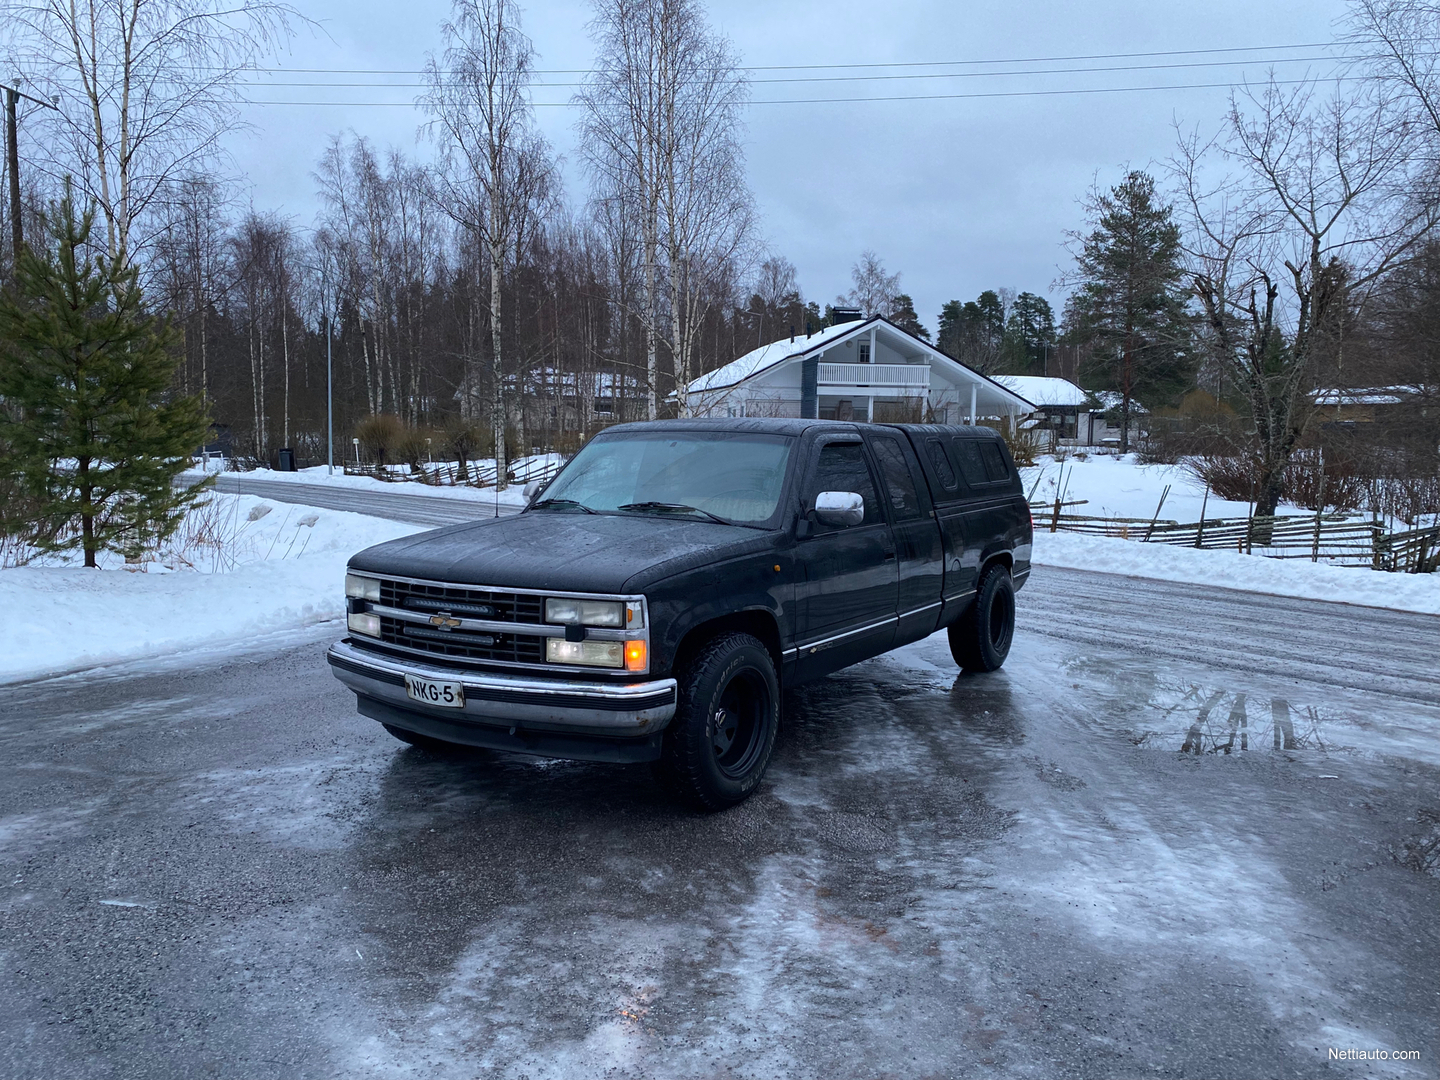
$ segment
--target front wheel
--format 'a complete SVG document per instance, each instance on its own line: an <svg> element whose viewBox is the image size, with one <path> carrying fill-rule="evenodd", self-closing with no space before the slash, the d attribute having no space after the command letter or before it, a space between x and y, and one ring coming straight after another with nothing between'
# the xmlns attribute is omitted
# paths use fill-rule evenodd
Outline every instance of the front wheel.
<svg viewBox="0 0 1440 1080"><path fill-rule="evenodd" d="M665 734L659 769L663 780L683 798L701 809L718 811L740 803L756 789L769 763L779 725L780 688L770 653L759 640L745 633L727 633L707 643L680 673L676 713Z"/></svg>
<svg viewBox="0 0 1440 1080"><path fill-rule="evenodd" d="M381 723L386 731L397 739L439 757L455 755L464 752L467 748L463 746L420 734L397 726Z"/></svg>
<svg viewBox="0 0 1440 1080"><path fill-rule="evenodd" d="M975 673L993 672L1003 665L1012 644L1015 618L1015 596L1012 578L1006 566L996 563L984 570L973 602L947 630L953 658L964 671Z"/></svg>

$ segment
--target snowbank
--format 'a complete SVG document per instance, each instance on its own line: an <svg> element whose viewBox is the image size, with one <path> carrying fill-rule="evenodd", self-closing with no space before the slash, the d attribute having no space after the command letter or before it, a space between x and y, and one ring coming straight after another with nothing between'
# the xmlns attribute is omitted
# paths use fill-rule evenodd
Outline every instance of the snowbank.
<svg viewBox="0 0 1440 1080"><path fill-rule="evenodd" d="M1340 602L1428 614L1440 614L1440 574L1416 575L1378 572L1362 568L1343 568L1301 560L1282 560L1224 550L1205 550L1064 532L1050 533L1037 523L1033 560L1036 564L1089 570L1292 597Z"/></svg>
<svg viewBox="0 0 1440 1080"><path fill-rule="evenodd" d="M524 482L516 482L497 494L494 488L479 488L466 485L428 484L415 480L384 481L373 477L348 475L337 465L335 473L329 474L326 466L316 466L292 472L282 472L265 469L247 473L222 474L240 479L251 479L387 492L418 494L458 499L515 508L523 507L526 501L523 492ZM552 453L523 458L510 464L521 475L549 466L558 466L563 460L561 455ZM494 468L494 459L471 462L473 468ZM197 480L202 474L201 469L191 471Z"/></svg>
<svg viewBox="0 0 1440 1080"><path fill-rule="evenodd" d="M349 513L284 504L274 505L252 496L215 496L228 524L223 550L189 548L185 554L193 569L172 570L153 562L137 572L116 568L95 570L71 565L34 565L0 570L0 609L8 614L0 624L0 683L201 647L232 644L243 639L342 617L344 609L343 576L348 557L361 548L419 530L416 526Z"/></svg>

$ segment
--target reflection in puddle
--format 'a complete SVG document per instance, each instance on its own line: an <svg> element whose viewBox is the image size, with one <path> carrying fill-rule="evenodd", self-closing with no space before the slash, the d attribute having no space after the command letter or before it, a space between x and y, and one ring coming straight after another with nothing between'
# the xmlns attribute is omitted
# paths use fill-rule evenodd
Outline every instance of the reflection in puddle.
<svg viewBox="0 0 1440 1080"><path fill-rule="evenodd" d="M1249 751L1253 748L1269 747L1275 750L1315 749L1327 753L1336 747L1328 744L1321 733L1326 721L1315 706L1306 706L1293 716L1290 703L1282 697L1270 698L1268 724L1258 717L1252 728L1247 694L1220 690L1210 691L1194 685L1169 690L1176 698L1166 705L1167 688L1157 687L1157 694L1146 705L1160 712L1162 726L1137 733L1133 738L1136 745L1154 748L1178 747L1181 753L1198 755ZM1223 707L1229 697L1228 711Z"/></svg>

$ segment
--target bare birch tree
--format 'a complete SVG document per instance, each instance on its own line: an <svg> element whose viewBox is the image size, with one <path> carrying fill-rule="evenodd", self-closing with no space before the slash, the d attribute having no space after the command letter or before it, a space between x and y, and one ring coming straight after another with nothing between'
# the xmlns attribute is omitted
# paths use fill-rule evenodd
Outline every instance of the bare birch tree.
<svg viewBox="0 0 1440 1080"><path fill-rule="evenodd" d="M851 270L852 288L846 296L837 298L837 304L847 303L860 309L865 316L880 315L890 317L893 310L893 301L899 292L901 275L887 273L882 261L874 251L866 250Z"/></svg>
<svg viewBox="0 0 1440 1080"><path fill-rule="evenodd" d="M1272 83L1257 92L1237 93L1221 132L1212 140L1183 136L1171 169L1178 183L1191 281L1214 360L1243 392L1249 405L1257 516L1273 516L1281 495L1284 471L1314 415L1312 393L1317 359L1335 344L1335 330L1346 307L1413 250L1434 226L1434 211L1413 199L1415 164L1411 127L1387 96L1371 87L1354 96L1337 90L1327 96L1311 83L1287 93Z"/></svg>
<svg viewBox="0 0 1440 1080"><path fill-rule="evenodd" d="M442 206L483 244L489 268L489 314L491 345L491 407L498 486L505 487L507 467L505 437L508 415L505 387L505 320L502 308L504 276L537 210L549 193L551 168L547 146L535 130L529 94L534 47L521 30L518 5L511 0L455 0L451 20L442 28L447 41L442 64L431 57L425 75L429 89L421 104L433 118L429 129L441 146L442 164L439 181ZM524 372L517 372L517 390L523 398ZM464 387L466 394L475 392L473 384Z"/></svg>
<svg viewBox="0 0 1440 1080"><path fill-rule="evenodd" d="M743 259L754 228L753 204L744 180L740 136L748 89L731 44L707 25L698 0L597 0L590 30L598 48L595 68L576 100L585 109L581 125L582 144L597 200L616 204L638 219L639 251L643 280L637 313L646 331L647 414L654 419L659 410L659 349L662 335L667 336L678 390L694 375L695 350L712 278L719 272L734 278L732 263ZM683 411L684 392L677 395Z"/></svg>
<svg viewBox="0 0 1440 1080"><path fill-rule="evenodd" d="M17 0L6 12L16 25L15 60L23 76L47 95L59 95L60 111L37 116L35 122L50 126L41 146L44 166L54 177L71 176L84 201L94 201L104 222L108 250L129 264L153 236L144 226L168 186L183 175L202 171L221 157L220 136L239 122L240 78L287 41L294 25L306 21L288 4L272 0Z"/></svg>

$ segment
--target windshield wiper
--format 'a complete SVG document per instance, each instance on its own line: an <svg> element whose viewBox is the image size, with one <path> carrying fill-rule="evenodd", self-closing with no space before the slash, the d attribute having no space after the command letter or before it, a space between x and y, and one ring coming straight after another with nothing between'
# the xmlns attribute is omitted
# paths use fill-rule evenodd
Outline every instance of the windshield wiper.
<svg viewBox="0 0 1440 1080"><path fill-rule="evenodd" d="M644 501L621 505L616 508L622 511L645 512L662 512L691 513L701 515L717 523L728 525L735 524L706 510L687 505L654 501Z"/></svg>
<svg viewBox="0 0 1440 1080"><path fill-rule="evenodd" d="M587 514L597 514L595 510L575 500L559 498L549 498L533 504L529 509L541 509L549 507L564 508L575 508Z"/></svg>

